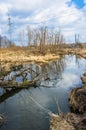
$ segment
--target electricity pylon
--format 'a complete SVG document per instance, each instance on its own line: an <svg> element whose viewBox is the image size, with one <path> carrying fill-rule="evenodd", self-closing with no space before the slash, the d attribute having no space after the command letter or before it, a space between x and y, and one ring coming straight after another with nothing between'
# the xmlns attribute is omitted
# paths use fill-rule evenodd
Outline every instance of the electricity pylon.
<svg viewBox="0 0 86 130"><path fill-rule="evenodd" d="M8 30L9 34L10 46L12 42L12 27L11 18L9 14L8 15Z"/></svg>

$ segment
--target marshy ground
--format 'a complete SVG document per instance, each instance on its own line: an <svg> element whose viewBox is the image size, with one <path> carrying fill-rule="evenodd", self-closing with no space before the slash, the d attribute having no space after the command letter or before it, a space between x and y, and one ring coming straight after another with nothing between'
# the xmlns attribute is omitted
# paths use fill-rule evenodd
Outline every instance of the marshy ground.
<svg viewBox="0 0 86 130"><path fill-rule="evenodd" d="M9 70L9 67L12 66L13 66L25 63L26 62L33 62L41 64L43 64L53 60L59 59L62 55L69 54L75 54L80 56L84 58L86 58L86 48L66 48L68 47L64 48L59 48L59 49L55 46L53 46L53 47L46 50L46 52L43 52L45 53L39 51L39 49L35 49L34 47L18 47L2 48L0 50L0 71L2 68L3 67L8 70Z"/></svg>
<svg viewBox="0 0 86 130"><path fill-rule="evenodd" d="M85 47L81 48L56 48L55 46L51 49L46 49L48 50L44 53L39 51L39 49L34 49L34 47L20 47L2 48L0 50L0 78L7 75L12 69L13 67L15 68L16 66L18 70L19 69L18 67L23 64L32 63L37 63L39 65L45 64L51 61L53 61L57 59L61 58L61 56L68 54L76 55L81 57L86 58L86 49ZM81 115L77 115L73 113L74 114L70 113L66 115L60 115L62 116L56 115L51 115L51 117L50 126L51 130L57 130L59 127L59 130L68 130L66 129L75 130L73 129L82 130L82 123L86 122L86 114ZM74 106L74 103L76 103L78 99L76 100L74 98L75 96L73 95L72 99L69 100L72 100L73 98L75 102L73 102L71 101L73 105L71 106ZM82 79L83 83L85 83L86 76L85 75ZM86 100L84 100L86 98L86 94L83 93L85 97L84 97L83 101L85 101L86 103ZM86 128L85 124L83 124L84 127L83 130L85 130ZM27 81L26 83L25 81L25 85L28 85ZM80 93L80 90L77 89L77 93L79 91ZM83 88L85 89L86 83ZM80 95L83 92L81 91ZM77 95L76 94L76 93L73 93L73 94ZM85 113L86 113L86 109L85 108ZM74 92L76 91L74 90L72 91ZM83 95L81 95L82 97L83 98ZM82 102L81 100L81 104L82 104ZM79 125L80 123L81 125L81 126ZM1 119L0 122L2 121ZM82 90L82 88L80 89ZM72 92L71 93L72 96ZM74 109L76 109L75 107ZM81 96L80 98L81 99Z"/></svg>

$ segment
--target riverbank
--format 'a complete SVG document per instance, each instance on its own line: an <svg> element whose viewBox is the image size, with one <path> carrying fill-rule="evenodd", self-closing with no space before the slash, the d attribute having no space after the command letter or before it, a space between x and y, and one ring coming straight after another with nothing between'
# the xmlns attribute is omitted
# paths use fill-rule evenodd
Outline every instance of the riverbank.
<svg viewBox="0 0 86 130"><path fill-rule="evenodd" d="M25 64L31 64L29 63L38 64L40 66L56 60L61 58L62 56L71 54L72 55L80 56L86 58L86 51L85 49L75 48L65 48L59 49L54 47L54 51L51 52L49 49L45 54L40 53L37 49L35 52L32 48L20 47L12 47L10 48L1 48L0 51L0 62L1 60L0 69L0 79L2 80L1 85L1 87L5 87L6 88L10 87L15 88L22 88L20 87L26 88L32 85L35 85L37 80L39 80L40 76L36 75L36 76L32 81L28 81L26 80L22 83L18 83L13 80L14 81L5 81L3 80L6 75L10 74L11 71L15 70L20 71L22 65L23 66ZM24 72L25 74L26 69L22 71L21 70L20 74L17 75L20 76L18 75L23 75Z"/></svg>
<svg viewBox="0 0 86 130"><path fill-rule="evenodd" d="M0 72L3 69L7 70L8 72L12 66L15 66L20 65L24 63L29 63L31 62L39 64L44 64L54 60L59 59L62 55L71 54L83 57L84 58L86 58L86 49L74 48L69 48L55 49L55 47L53 51L47 50L48 51L44 54L40 53L37 49L36 51L32 49L32 51L30 48L22 47L12 47L10 48L1 48L0 51L0 62L1 60L0 68Z"/></svg>
<svg viewBox="0 0 86 130"><path fill-rule="evenodd" d="M42 54L38 51L29 50L31 49L29 48L20 47L16 47L14 48L4 48L0 49L0 62L1 60L0 68L0 72L1 70L4 71L2 70L10 71L11 68L15 66L18 66L22 64L29 63L36 63L41 65L42 64L46 64L46 63L51 61L54 60L59 59L61 57L60 54L58 54L47 52L46 54Z"/></svg>
<svg viewBox="0 0 86 130"><path fill-rule="evenodd" d="M71 113L63 114L63 113L60 115L55 115L51 114L50 125L50 130L59 130L57 129L62 130L86 130L86 74L85 72L82 78L81 77L83 84L83 86L79 88L75 88L70 92L69 99L69 104L71 111Z"/></svg>
<svg viewBox="0 0 86 130"><path fill-rule="evenodd" d="M83 77L81 77L83 85L82 87L73 89L70 94L69 97L69 104L72 112L77 113L78 113L82 114L86 112L86 72L85 74L84 72Z"/></svg>

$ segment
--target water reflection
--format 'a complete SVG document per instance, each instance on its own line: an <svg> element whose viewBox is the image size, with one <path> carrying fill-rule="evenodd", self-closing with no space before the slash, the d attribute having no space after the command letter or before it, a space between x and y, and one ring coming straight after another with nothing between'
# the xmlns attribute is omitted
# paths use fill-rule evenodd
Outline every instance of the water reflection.
<svg viewBox="0 0 86 130"><path fill-rule="evenodd" d="M15 68L13 68L11 73L8 75L4 77L4 81L7 80L12 80L18 82L23 82L25 80L32 80L37 76L40 74L41 76L39 77L38 86L41 85L43 85L44 82L48 84L50 84L51 80L57 80L57 79L61 74L64 70L66 63L65 65L65 61L64 58L61 59L57 61L54 61L48 64L45 64L40 66L36 64L23 65L19 67L14 69ZM55 81L51 81L54 83L55 83ZM45 85L46 87L46 84Z"/></svg>
<svg viewBox="0 0 86 130"><path fill-rule="evenodd" d="M58 113L58 106L57 106L59 103L60 108L62 112L66 112L70 111L68 105L68 95L70 90L74 87L81 86L82 82L81 83L80 77L86 69L86 60L78 58L74 56L64 56L63 58L58 61L55 61L51 63L40 66L36 65L37 64L23 65L20 69L20 71L24 71L23 70L26 69L24 72L22 77L23 77L29 80L33 79L35 76L41 73L40 79L38 82L38 86L40 86L36 88L32 87L28 89L16 90L13 93L13 90L9 92L4 92L4 93L0 91L0 113L1 113L5 112L6 116L10 119L9 120L2 128L1 126L1 130L45 130L49 130L49 118L48 111L50 111L54 113ZM17 82L21 82L22 80L21 76L18 76L19 73L21 73L17 70L16 69L17 77ZM15 71L13 71L12 70L11 75L15 75ZM58 100L58 104L57 103Z"/></svg>
<svg viewBox="0 0 86 130"><path fill-rule="evenodd" d="M66 65L64 59L65 58L58 60L60 61L55 61L46 65L44 65L43 64L41 73L45 75L44 76L43 79L42 77L43 81L41 81L40 86L51 87L53 87L54 86L56 81L61 77L61 73L63 72Z"/></svg>
<svg viewBox="0 0 86 130"><path fill-rule="evenodd" d="M4 102L6 100L10 97L14 96L16 94L21 90L23 89L21 89L17 88L19 89L16 88L14 89L10 89L12 90L7 89L3 89L3 91L1 95L0 96L0 103Z"/></svg>

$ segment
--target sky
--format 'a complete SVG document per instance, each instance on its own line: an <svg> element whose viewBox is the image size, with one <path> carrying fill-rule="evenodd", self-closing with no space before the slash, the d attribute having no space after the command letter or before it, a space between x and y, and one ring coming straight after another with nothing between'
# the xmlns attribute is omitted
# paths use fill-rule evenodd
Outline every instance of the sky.
<svg viewBox="0 0 86 130"><path fill-rule="evenodd" d="M81 43L82 42L86 42L86 4L86 0L16 0L0 0L0 35L9 37L8 28L8 14L9 14L11 18L12 40L18 43L19 45L18 41L20 34L21 31L23 31L25 36L26 34L27 36L27 29L28 27L35 28L42 26L47 26L51 28L54 28L61 31L61 33L64 35L66 43L75 42L75 34L79 34Z"/></svg>

